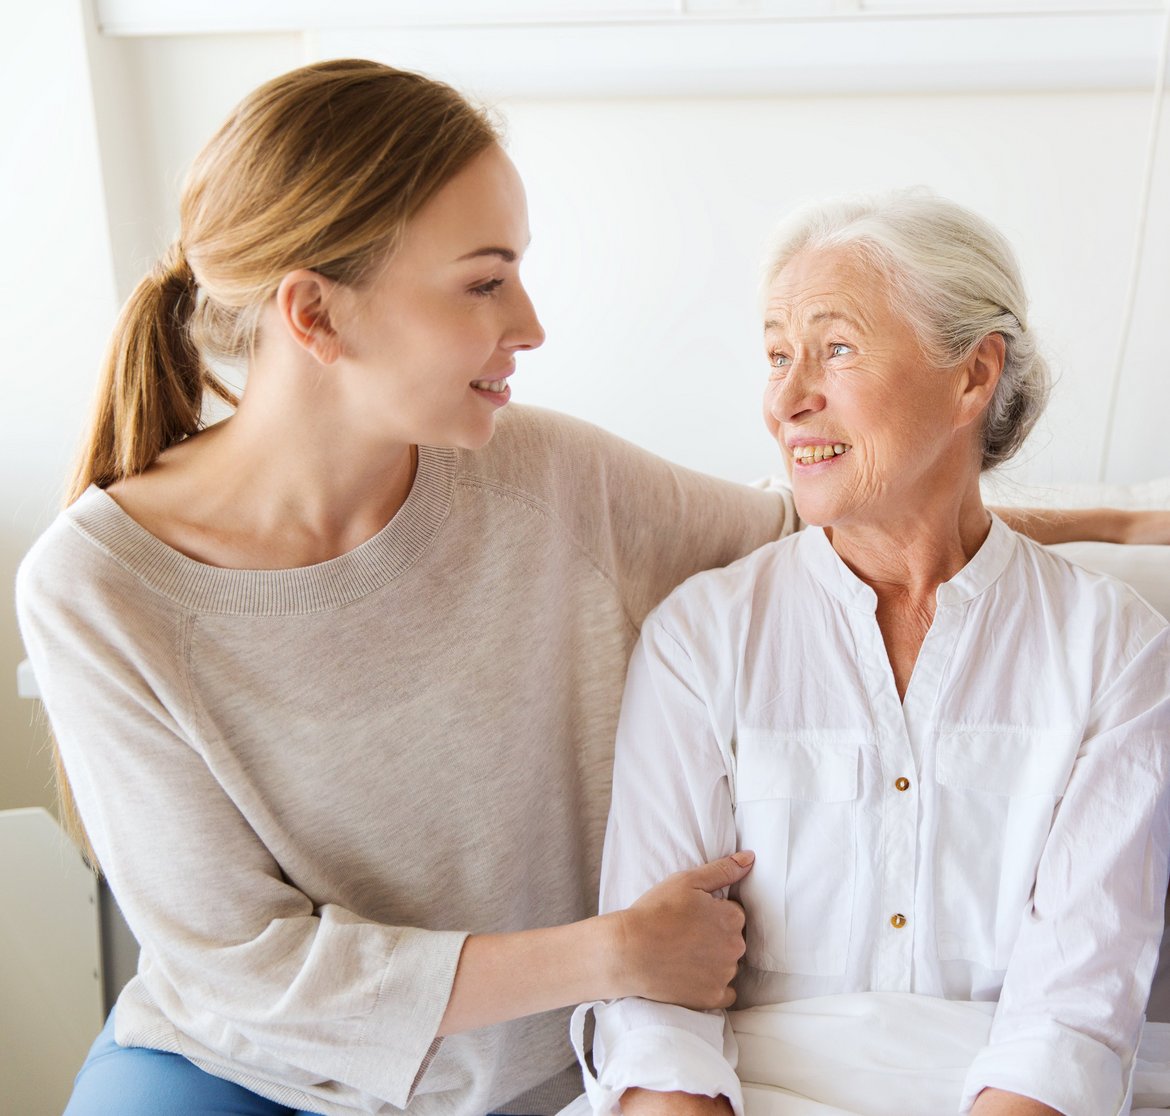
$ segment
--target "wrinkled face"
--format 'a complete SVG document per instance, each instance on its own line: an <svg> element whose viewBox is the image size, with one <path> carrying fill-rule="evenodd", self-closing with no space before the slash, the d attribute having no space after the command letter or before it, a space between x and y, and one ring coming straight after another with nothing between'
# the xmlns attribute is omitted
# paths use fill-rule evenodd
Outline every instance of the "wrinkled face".
<svg viewBox="0 0 1170 1116"><path fill-rule="evenodd" d="M957 464L955 417L959 386L955 371L936 368L928 361L911 327L892 310L882 275L843 247L799 254L775 278L767 291L764 333L770 372L764 400L765 422L785 454L798 512L806 522L824 526L877 525L904 517L933 493L962 485L967 467Z"/></svg>
<svg viewBox="0 0 1170 1116"><path fill-rule="evenodd" d="M545 336L519 276L519 264L529 240L525 194L516 170L502 150L493 146L451 179L411 221L386 267L355 295L347 323L345 356L358 374L352 382L355 410L399 441L475 449L491 439L496 414L511 398L507 379L514 373L516 352L540 346Z"/></svg>

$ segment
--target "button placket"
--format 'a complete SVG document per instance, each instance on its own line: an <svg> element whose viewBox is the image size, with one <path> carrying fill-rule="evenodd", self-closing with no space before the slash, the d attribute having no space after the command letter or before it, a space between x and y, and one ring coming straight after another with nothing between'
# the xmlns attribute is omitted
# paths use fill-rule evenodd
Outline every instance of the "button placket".
<svg viewBox="0 0 1170 1116"><path fill-rule="evenodd" d="M917 793L904 793L895 787L899 772L914 771L914 760L908 730L875 614L862 616L854 614L854 635L863 666L862 672L874 721L874 742L877 752L877 774L884 788L881 797L880 882L875 890L870 915L877 923L873 977L875 990L912 991L914 933L896 933L890 920L896 913L903 921L899 929L905 928L913 909L916 881Z"/></svg>

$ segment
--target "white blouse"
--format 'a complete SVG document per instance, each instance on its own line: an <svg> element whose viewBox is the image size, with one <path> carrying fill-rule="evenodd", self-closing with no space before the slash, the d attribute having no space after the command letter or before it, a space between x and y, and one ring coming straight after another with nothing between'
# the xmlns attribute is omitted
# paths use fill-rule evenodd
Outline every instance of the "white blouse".
<svg viewBox="0 0 1170 1116"><path fill-rule="evenodd" d="M649 616L631 664L620 724L601 892L602 910L625 907L666 874L746 847L757 861L737 894L747 913L747 953L738 983L737 1008L835 993L875 990L999 1002L989 1042L969 1067L961 1112L988 1086L1025 1094L1073 1116L1121 1112L1160 940L1170 852L1170 629L1162 617L1119 582L1070 565L995 521L981 550L938 594L935 615L901 702L875 617L876 595L841 562L820 528L765 547L730 567L694 576ZM701 1013L637 999L596 1007L594 1109L608 1113L629 1086L729 1096L741 1112L733 1039L721 1013Z"/></svg>

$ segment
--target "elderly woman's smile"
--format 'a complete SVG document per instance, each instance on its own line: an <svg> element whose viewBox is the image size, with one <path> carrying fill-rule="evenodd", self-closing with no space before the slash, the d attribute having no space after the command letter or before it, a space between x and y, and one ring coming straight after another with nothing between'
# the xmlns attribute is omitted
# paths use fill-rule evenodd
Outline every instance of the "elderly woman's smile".
<svg viewBox="0 0 1170 1116"><path fill-rule="evenodd" d="M905 515L918 516L978 477L980 432L962 405L963 365L947 368L930 359L906 313L896 308L890 282L876 266L843 247L800 252L781 269L767 289L764 333L770 371L763 409L768 428L785 451L798 510L806 522L823 525L885 524L894 529Z"/></svg>

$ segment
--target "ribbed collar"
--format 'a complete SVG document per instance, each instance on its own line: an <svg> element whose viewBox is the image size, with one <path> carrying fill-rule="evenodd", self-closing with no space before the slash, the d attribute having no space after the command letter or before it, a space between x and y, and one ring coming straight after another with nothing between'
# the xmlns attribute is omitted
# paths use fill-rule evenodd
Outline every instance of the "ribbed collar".
<svg viewBox="0 0 1170 1116"><path fill-rule="evenodd" d="M936 602L941 607L962 603L981 594L1000 577L1019 543L1014 532L992 513L990 531L977 552L951 579L939 586L936 592ZM799 546L802 561L830 594L845 604L871 613L876 611L877 597L873 589L854 574L837 554L822 527L807 527L801 533Z"/></svg>
<svg viewBox="0 0 1170 1116"><path fill-rule="evenodd" d="M102 488L90 487L65 513L72 525L152 589L186 608L207 613L249 615L305 614L335 608L361 598L402 574L429 547L450 509L457 468L457 455L453 449L420 446L415 480L405 502L389 523L370 539L346 554L316 565L284 570L241 570L220 568L198 562L176 551L140 526Z"/></svg>

